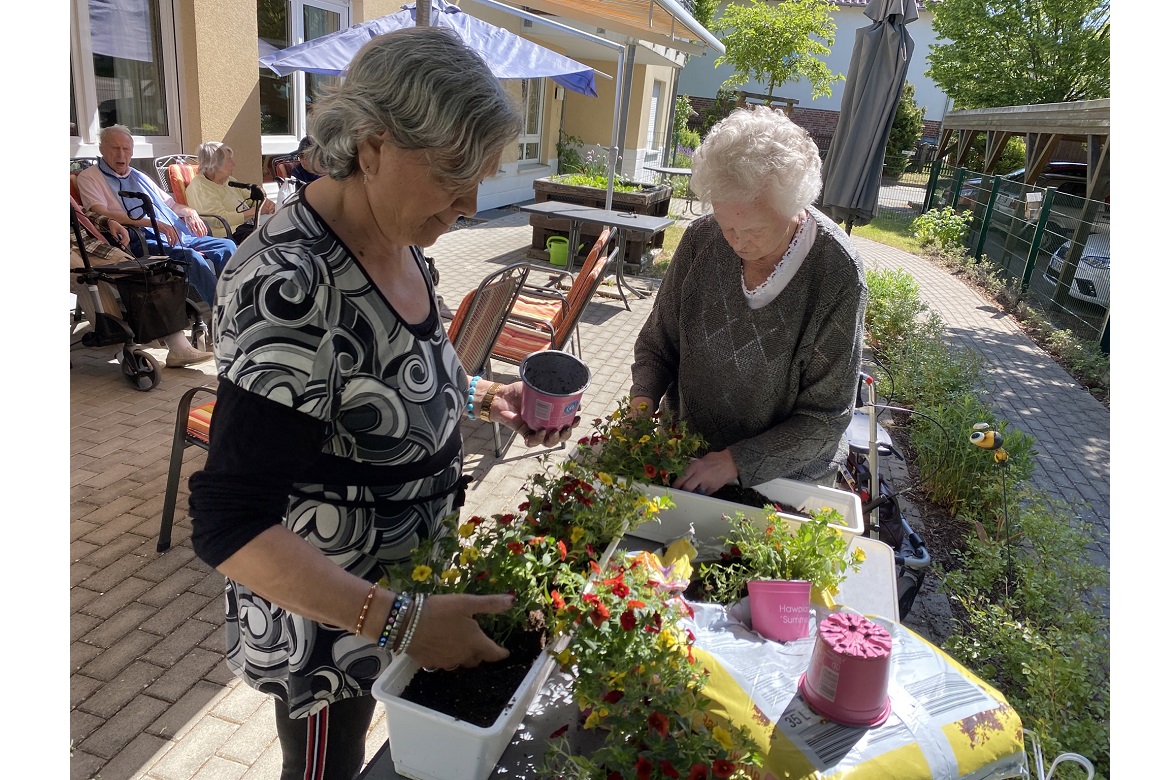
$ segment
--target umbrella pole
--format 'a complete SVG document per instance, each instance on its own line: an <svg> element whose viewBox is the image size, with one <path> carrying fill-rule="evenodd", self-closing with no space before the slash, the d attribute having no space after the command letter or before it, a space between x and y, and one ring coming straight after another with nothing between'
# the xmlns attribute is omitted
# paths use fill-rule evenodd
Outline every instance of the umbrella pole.
<svg viewBox="0 0 1170 780"><path fill-rule="evenodd" d="M853 218L847 218L845 227L847 235L851 235L851 231L853 226Z"/></svg>

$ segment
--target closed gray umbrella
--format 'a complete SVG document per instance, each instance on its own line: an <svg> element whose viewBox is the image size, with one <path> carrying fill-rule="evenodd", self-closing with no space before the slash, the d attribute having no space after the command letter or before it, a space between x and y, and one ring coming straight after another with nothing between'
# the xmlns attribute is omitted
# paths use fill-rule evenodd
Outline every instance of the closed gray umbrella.
<svg viewBox="0 0 1170 780"><path fill-rule="evenodd" d="M828 151L823 172L822 210L835 221L845 223L848 231L854 224L867 225L874 216L879 195L884 154L914 45L905 25L917 19L918 12L915 0L870 0L864 12L875 24L857 31L843 94L839 121Z"/></svg>

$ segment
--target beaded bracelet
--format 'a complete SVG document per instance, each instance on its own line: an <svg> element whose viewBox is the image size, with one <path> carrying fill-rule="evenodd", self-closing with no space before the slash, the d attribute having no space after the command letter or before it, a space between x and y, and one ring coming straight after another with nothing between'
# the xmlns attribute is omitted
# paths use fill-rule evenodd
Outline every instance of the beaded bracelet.
<svg viewBox="0 0 1170 780"><path fill-rule="evenodd" d="M476 386L481 377L477 375L472 377L470 380L467 405L467 411L468 419L472 421L476 421L476 416L474 402L474 398Z"/></svg>
<svg viewBox="0 0 1170 780"><path fill-rule="evenodd" d="M480 420L486 422L490 422L490 415L491 405L496 395L501 387L501 383L494 383L489 388L485 394L480 406L479 415Z"/></svg>
<svg viewBox="0 0 1170 780"><path fill-rule="evenodd" d="M381 633L378 643L379 648L385 648L389 639L390 634L403 611L403 607L408 604L410 598L408 594L398 593L396 596L385 625Z"/></svg>
<svg viewBox="0 0 1170 780"><path fill-rule="evenodd" d="M361 610L353 633L360 636L367 614L377 587L377 583L373 583L370 587Z"/></svg>
<svg viewBox="0 0 1170 780"><path fill-rule="evenodd" d="M411 604L415 601L415 597L411 594L406 594L402 607L395 621L388 634L386 646L392 649L396 646L399 637L410 613Z"/></svg>
<svg viewBox="0 0 1170 780"><path fill-rule="evenodd" d="M395 653L406 651L410 644L421 617L424 599L424 594L418 594L415 602L414 609L410 617L410 621L403 634L400 645L396 646L394 650Z"/></svg>

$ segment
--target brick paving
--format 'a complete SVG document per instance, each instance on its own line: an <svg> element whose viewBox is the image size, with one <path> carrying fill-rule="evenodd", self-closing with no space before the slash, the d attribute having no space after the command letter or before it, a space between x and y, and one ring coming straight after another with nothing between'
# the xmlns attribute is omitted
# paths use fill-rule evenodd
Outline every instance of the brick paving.
<svg viewBox="0 0 1170 780"><path fill-rule="evenodd" d="M192 554L185 479L203 463L203 453L193 447L187 451L171 550L155 552L175 409L180 395L191 386L215 383L212 365L164 370L162 384L151 392L136 392L122 379L111 348L89 349L75 344L70 355L70 727L72 780L272 780L279 776L280 754L267 698L235 680L223 664L222 578ZM925 302L945 319L953 339L982 353L1005 417L1037 438L1037 484L1088 501L1085 514L1100 532L1095 553L1108 562L1109 413L1002 316L960 281L907 253L857 238L858 247L873 267L904 267L919 280ZM607 413L628 390L633 341L651 309L653 299L630 298L629 312L605 285L580 323L584 358L594 371L581 413L585 420ZM441 270L440 292L452 307L494 267L521 259L532 238L526 215L516 213L449 233L428 251ZM519 488L543 452L513 441L500 459L494 457L490 426L464 422L467 473L474 477L464 512L490 513L513 505ZM369 758L386 739L380 711L366 738ZM655 281L635 278L630 283L652 294ZM514 367L496 366L501 378L515 377Z"/></svg>

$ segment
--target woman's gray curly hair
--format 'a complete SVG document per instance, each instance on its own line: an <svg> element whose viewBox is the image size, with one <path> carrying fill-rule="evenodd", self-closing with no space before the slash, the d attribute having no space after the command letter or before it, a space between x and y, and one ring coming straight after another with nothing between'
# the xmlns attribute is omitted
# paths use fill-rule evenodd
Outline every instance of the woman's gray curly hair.
<svg viewBox="0 0 1170 780"><path fill-rule="evenodd" d="M432 27L409 27L377 37L364 46L351 63L345 78L313 103L309 119L309 131L317 145L309 152L312 163L335 179L345 179L358 173L357 148L364 140L388 130L390 141L403 150L425 150L436 176L456 190L476 182L485 167L518 137L523 126L520 113L482 59L450 30Z"/></svg>
<svg viewBox="0 0 1170 780"><path fill-rule="evenodd" d="M234 156L233 149L222 142L205 142L197 149L197 160L199 173L203 174L210 179L214 178L229 158Z"/></svg>
<svg viewBox="0 0 1170 780"><path fill-rule="evenodd" d="M781 111L762 106L737 109L711 129L693 158L691 188L705 206L710 207L712 200L723 201L750 202L762 198L784 217L792 217L813 203L822 189L821 162L817 146L806 131L794 123Z"/></svg>

